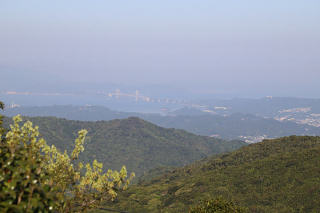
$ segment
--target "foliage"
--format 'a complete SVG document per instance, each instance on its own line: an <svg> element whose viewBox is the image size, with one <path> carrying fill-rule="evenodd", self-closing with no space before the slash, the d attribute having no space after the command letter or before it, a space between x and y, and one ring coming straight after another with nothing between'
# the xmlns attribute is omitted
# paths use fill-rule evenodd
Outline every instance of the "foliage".
<svg viewBox="0 0 320 213"><path fill-rule="evenodd" d="M245 208L237 206L232 202L226 200L221 197L217 197L219 198L211 199L199 202L200 203L190 209L189 213L243 213L247 212Z"/></svg>
<svg viewBox="0 0 320 213"><path fill-rule="evenodd" d="M25 122L20 128L21 116L15 116L14 121L1 144L1 182L0 207L2 211L8 211L12 209L19 212L31 212L55 210L62 212L81 212L95 207L105 200L114 200L117 195L118 191L126 189L134 174L127 178L127 172L125 167L123 166L120 172L109 170L105 173L103 171L103 165L95 160L92 164L88 164L84 167L81 162L76 165L77 160L80 152L84 151L84 142L87 130L80 130L79 135L75 142L73 151L70 156L67 151L61 152L53 145L48 147L44 139L38 139L39 134L38 127L33 127L30 121Z"/></svg>
<svg viewBox="0 0 320 213"><path fill-rule="evenodd" d="M194 206L201 200L207 200L213 197L221 196L226 199L232 201L241 206L247 207L249 212L269 213L270 212L320 212L320 202L319 198L320 194L320 137L302 136L291 136L270 140L240 148L239 150L206 159L181 168L172 170L149 181L145 181L135 186L130 187L126 192L119 194L119 201L116 205L118 209L129 210L133 212L188 212L190 206Z"/></svg>
<svg viewBox="0 0 320 213"><path fill-rule="evenodd" d="M120 119L109 121L86 122L80 121L75 121L50 117L33 117L25 119L30 120L39 127L40 132L49 145L54 144L58 149L62 150L66 149L71 152L73 148L72 140L76 136L72 133L82 129L87 129L89 132L86 138L89 143L85 144L86 152L82 153L78 158L83 162L91 162L96 159L109 169L117 169L126 164L128 171L134 171L139 176L151 169L163 166L177 167L186 165L202 158L228 151L234 150L247 144L239 141L227 141L214 138L195 135L182 130L170 129L166 129L145 121L138 118Z"/></svg>

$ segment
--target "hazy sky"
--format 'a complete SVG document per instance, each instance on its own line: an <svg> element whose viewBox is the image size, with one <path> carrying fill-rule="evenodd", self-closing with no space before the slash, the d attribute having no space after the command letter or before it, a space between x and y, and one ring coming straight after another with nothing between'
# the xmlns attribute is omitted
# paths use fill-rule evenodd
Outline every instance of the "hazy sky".
<svg viewBox="0 0 320 213"><path fill-rule="evenodd" d="M320 0L229 0L225 1L205 0L163 0L159 1L141 0L122 1L96 0L0 0L0 70L4 73L0 81L5 80L8 72L33 76L48 76L47 80L56 79L93 82L109 82L125 84L155 84L178 85L194 91L210 93L226 93L263 95L267 94L274 95L320 97L320 11Z"/></svg>

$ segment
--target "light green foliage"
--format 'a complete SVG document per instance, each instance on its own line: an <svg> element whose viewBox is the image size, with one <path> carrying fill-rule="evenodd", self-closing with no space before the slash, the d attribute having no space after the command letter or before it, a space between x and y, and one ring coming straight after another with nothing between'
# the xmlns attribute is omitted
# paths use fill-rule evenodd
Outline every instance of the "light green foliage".
<svg viewBox="0 0 320 213"><path fill-rule="evenodd" d="M79 154L84 150L84 143L87 130L79 130L78 137L75 141L75 145L70 157L67 151L61 152L53 145L48 147L44 139L38 139L39 134L38 127L33 127L30 121L25 122L20 128L21 117L17 116L13 118L14 122L10 127L10 131L8 131L1 145L7 149L9 153L5 153L4 148L1 149L1 155L8 155L9 161L1 162L1 187L3 193L6 188L11 189L7 196L2 193L0 197L1 201L6 202L11 195L13 202L9 205L20 205L21 202L27 202L26 208L33 212L35 207L42 211L45 210L54 209L60 212L82 212L95 207L105 200L113 200L117 195L117 191L126 189L134 175L134 172L127 179L127 172L124 165L120 172L109 170L105 173L103 171L103 165L94 159L92 165L88 164L84 167L82 163L77 163ZM3 179L15 183L32 175L39 175L38 179L33 179L32 183L37 184L46 199L42 199L32 202L35 197L32 190L25 189L29 192L29 199L19 196L21 193L24 194L7 183L3 183ZM17 175L13 172L7 172L6 165L9 162L14 163L13 170L19 170L23 166L27 168L31 167L35 170L27 169L28 175ZM26 160L26 165L19 161L15 162L15 158L17 150L23 150L22 158ZM2 206L0 203L0 208L7 209L6 205ZM27 186L34 187L27 182ZM47 195L53 195L46 198Z"/></svg>
<svg viewBox="0 0 320 213"><path fill-rule="evenodd" d="M78 133L78 137L75 141L75 147L72 153L72 158L73 160L77 159L80 153L84 151L84 146L83 146L86 134L87 134L87 131L85 130L80 130Z"/></svg>

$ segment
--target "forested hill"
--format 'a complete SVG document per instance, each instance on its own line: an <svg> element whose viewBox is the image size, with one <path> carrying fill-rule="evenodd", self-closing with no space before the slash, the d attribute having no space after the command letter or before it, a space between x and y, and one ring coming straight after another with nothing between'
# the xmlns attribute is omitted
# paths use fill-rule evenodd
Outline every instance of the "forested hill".
<svg viewBox="0 0 320 213"><path fill-rule="evenodd" d="M150 181L143 182L136 186L130 187L129 191L123 194L119 198L119 202L115 208L125 210L130 210L130 212L159 212L160 208L162 212L188 212L189 207L202 199L212 198L222 196L226 199L231 200L242 206L249 208L249 212L320 212L320 137L300 136L301 137L293 136L270 140L266 140L262 142L244 147L236 151L207 159L182 168L171 171Z"/></svg>
<svg viewBox="0 0 320 213"><path fill-rule="evenodd" d="M55 144L59 149L64 150L64 149L71 150L73 146L77 133L81 129L87 129L88 133L85 144L85 152L81 153L80 159L86 161L96 159L104 164L104 168L119 169L124 164L129 171L133 171L139 176L150 169L162 166L182 166L211 155L234 150L246 144L240 141L229 141L208 137L195 135L182 130L163 128L135 117L131 117L127 119L118 119L109 121L86 122L69 120L52 117L28 117L34 124L39 126L40 133L46 140L50 144ZM8 125L9 118L5 120Z"/></svg>

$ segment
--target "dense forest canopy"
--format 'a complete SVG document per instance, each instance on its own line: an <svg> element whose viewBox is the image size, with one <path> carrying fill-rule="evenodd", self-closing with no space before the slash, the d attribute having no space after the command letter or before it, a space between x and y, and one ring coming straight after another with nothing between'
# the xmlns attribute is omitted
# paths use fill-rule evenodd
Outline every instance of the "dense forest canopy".
<svg viewBox="0 0 320 213"><path fill-rule="evenodd" d="M266 140L260 143L249 145L233 152L212 157L181 168L169 171L151 180L142 182L137 185L130 187L130 190L120 195L119 200L117 204L118 208L132 212L187 212L190 206L196 205L199 201L221 196L234 203L248 208L249 212L320 212L320 183L319 179L320 175L320 137L300 136L292 136L271 140Z"/></svg>

